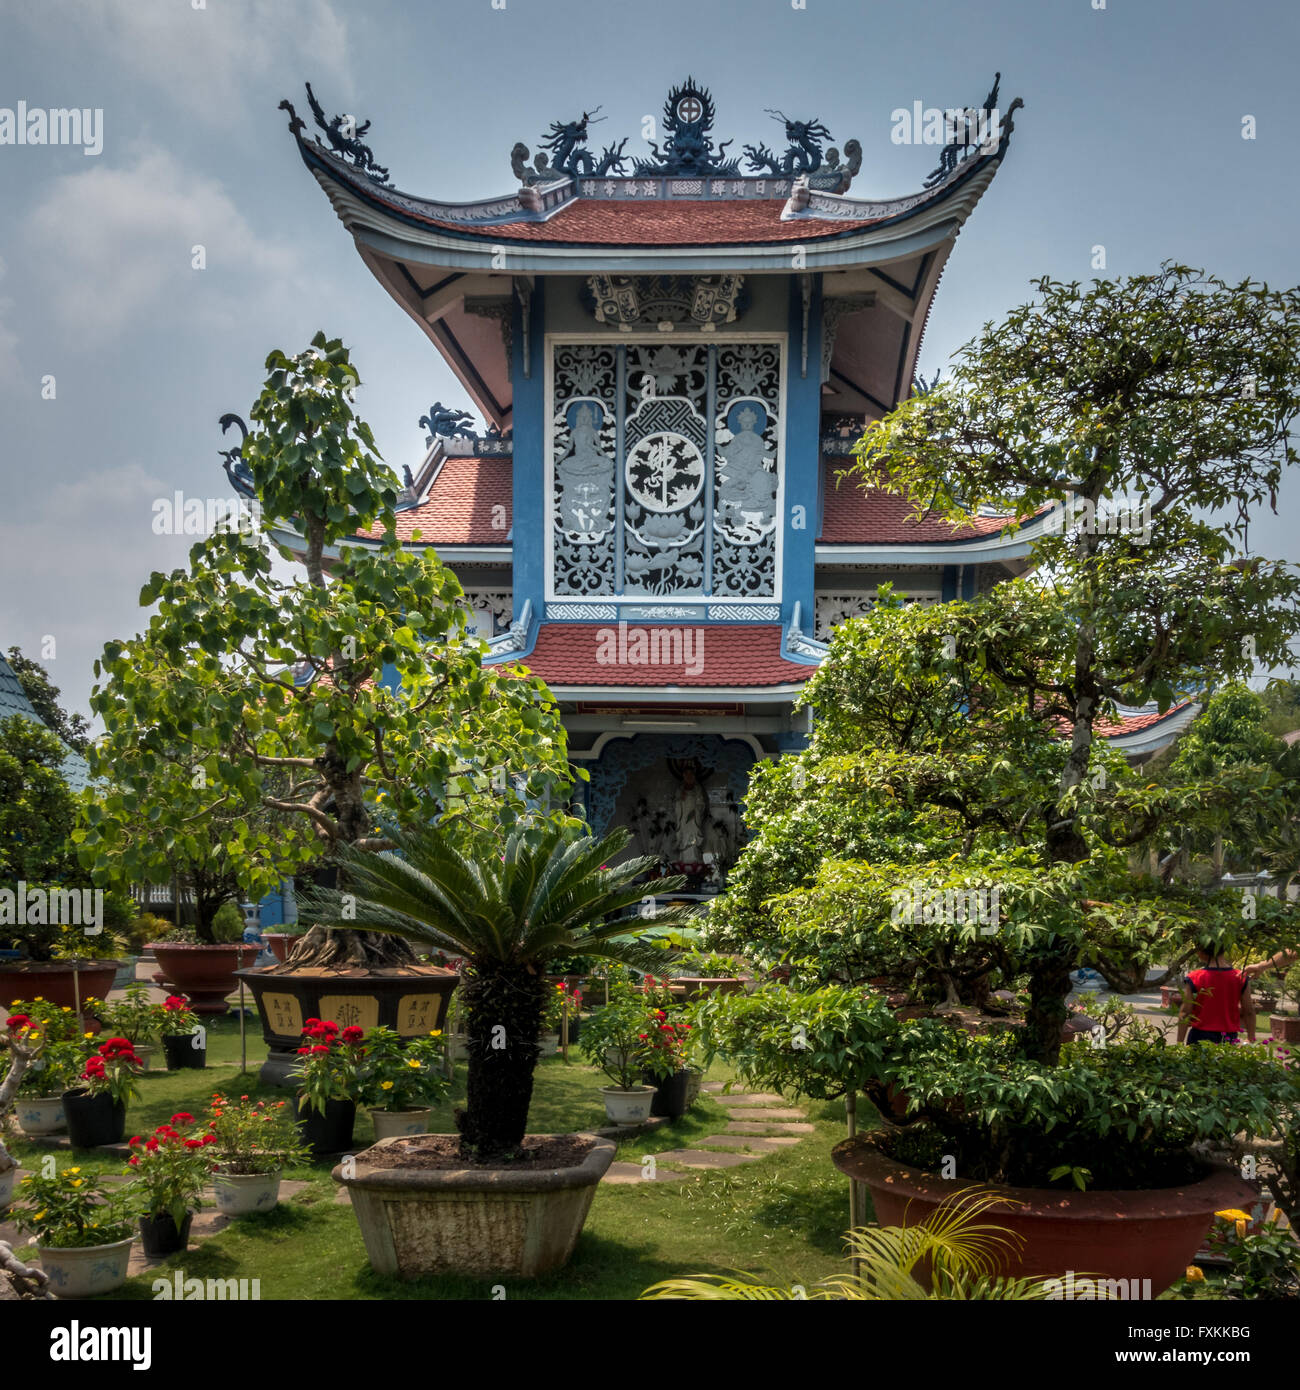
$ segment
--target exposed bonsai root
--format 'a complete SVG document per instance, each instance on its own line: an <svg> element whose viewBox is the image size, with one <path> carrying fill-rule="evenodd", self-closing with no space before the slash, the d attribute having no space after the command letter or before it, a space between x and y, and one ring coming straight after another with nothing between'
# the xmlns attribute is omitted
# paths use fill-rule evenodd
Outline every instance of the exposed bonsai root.
<svg viewBox="0 0 1300 1390"><path fill-rule="evenodd" d="M13 1300L54 1300L54 1295L47 1289L48 1277L43 1271L25 1265L18 1260L8 1242L0 1241L0 1272L4 1277L0 1279L0 1301Z"/></svg>
<svg viewBox="0 0 1300 1390"><path fill-rule="evenodd" d="M420 962L409 942L395 935L362 931L334 930L315 925L296 943L286 962L267 968L267 974L288 973L301 968L360 970L392 969L414 966Z"/></svg>

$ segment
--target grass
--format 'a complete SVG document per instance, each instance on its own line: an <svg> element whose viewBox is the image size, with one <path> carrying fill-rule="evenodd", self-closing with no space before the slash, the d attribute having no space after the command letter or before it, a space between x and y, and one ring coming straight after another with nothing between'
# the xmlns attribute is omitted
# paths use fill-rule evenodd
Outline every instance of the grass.
<svg viewBox="0 0 1300 1390"><path fill-rule="evenodd" d="M815 1133L746 1167L706 1173L682 1182L600 1184L573 1260L547 1279L498 1281L508 1299L578 1300L633 1299L659 1279L737 1269L762 1273L782 1282L810 1282L843 1270L843 1232L848 1223L848 1186L829 1162L829 1149L844 1133L843 1106L804 1102ZM481 1279L427 1278L409 1282L378 1276L369 1267L355 1218L349 1206L336 1204L329 1164L321 1161L285 1173L310 1184L271 1213L238 1219L221 1232L136 1278L109 1299L152 1299L152 1282L182 1268L187 1278L259 1278L262 1299L492 1299L495 1283ZM140 1097L128 1110L128 1134L147 1133L181 1109L199 1115L214 1090L257 1098L286 1099L286 1091L258 1086L256 1074L266 1050L254 1023L248 1022L248 1072L241 1072L237 1019L209 1024L207 1069L201 1071L148 1073L140 1080ZM530 1118L532 1132L589 1130L605 1125L600 1073L580 1061L574 1048L569 1063L556 1056L539 1063ZM631 1162L674 1148L692 1147L727 1124L724 1107L706 1093L683 1119L619 1140L616 1159ZM460 1065L450 1100L435 1109L430 1129L452 1132L451 1110L464 1096L464 1065ZM95 1153L76 1155L86 1171L122 1173L123 1161ZM19 1138L9 1146L28 1169L48 1150ZM372 1120L362 1111L357 1118L354 1147L358 1152L373 1140ZM734 1073L716 1064L707 1079L727 1082Z"/></svg>

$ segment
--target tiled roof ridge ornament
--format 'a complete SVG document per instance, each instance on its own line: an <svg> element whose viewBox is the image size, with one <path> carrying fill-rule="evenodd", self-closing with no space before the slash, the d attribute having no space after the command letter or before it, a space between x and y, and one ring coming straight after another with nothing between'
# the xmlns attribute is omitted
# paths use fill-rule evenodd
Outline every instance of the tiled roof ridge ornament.
<svg viewBox="0 0 1300 1390"><path fill-rule="evenodd" d="M739 158L724 159L725 152L732 140L723 141L715 148L711 135L716 109L709 90L697 84L689 75L685 82L671 89L662 111L666 137L662 152L654 141L648 142L654 160L635 160L634 171L637 177L672 176L706 176L737 177L741 174Z"/></svg>
<svg viewBox="0 0 1300 1390"><path fill-rule="evenodd" d="M458 438L475 439L479 436L465 422L472 420L473 416L470 412L444 407L441 402L435 402L416 423L430 432L425 444L432 446L435 438L452 439Z"/></svg>
<svg viewBox="0 0 1300 1390"><path fill-rule="evenodd" d="M942 183L973 153L990 154L1004 151L1014 127L1013 113L1024 106L1022 98L1016 97L1004 113L999 113L998 105L1001 71L995 73L994 83L981 107L946 113L948 117L957 116L948 131L938 165L924 181L923 188L930 189Z"/></svg>
<svg viewBox="0 0 1300 1390"><path fill-rule="evenodd" d="M628 137L606 146L598 160L586 147L589 125L604 119L596 116L602 107L598 106L589 112L584 110L580 119L567 122L553 121L545 135L539 138L545 151L539 151L530 170L525 163L529 156L529 147L522 142L517 142L511 151L511 166L516 178L524 185L561 180L567 177L602 177L611 173L622 174L626 160L622 152Z"/></svg>
<svg viewBox="0 0 1300 1390"><path fill-rule="evenodd" d="M765 108L766 113L784 123L786 138L790 142L783 157L778 161L773 151L764 143L744 146L743 151L752 172L760 173L766 170L774 177L811 174L819 169L823 162L822 142L834 138L829 130L815 117L809 121L794 121L777 109Z"/></svg>
<svg viewBox="0 0 1300 1390"><path fill-rule="evenodd" d="M224 435L231 426L238 427L241 437L239 445L231 449L218 451L224 471L236 492L247 497L253 497L255 493L252 471L242 457L242 448L249 435L248 426L238 414L226 413L221 416L218 422Z"/></svg>
<svg viewBox="0 0 1300 1390"><path fill-rule="evenodd" d="M382 185L389 184L389 169L377 164L372 151L361 139L370 129L370 119L358 124L354 117L345 114L337 115L328 121L308 82L305 86L309 104L316 124L325 135L330 146L340 157L351 162L354 168L372 181ZM279 103L278 109L288 111L290 118L289 129L296 139L302 140L306 125L297 115L292 103L285 99Z"/></svg>

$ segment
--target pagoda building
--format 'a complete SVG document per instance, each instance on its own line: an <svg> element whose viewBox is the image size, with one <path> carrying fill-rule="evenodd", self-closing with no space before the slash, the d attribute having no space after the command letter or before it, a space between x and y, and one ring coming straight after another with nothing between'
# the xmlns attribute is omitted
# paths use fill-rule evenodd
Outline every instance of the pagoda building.
<svg viewBox="0 0 1300 1390"><path fill-rule="evenodd" d="M907 502L842 478L855 439L911 392L927 320L954 242L1007 157L1018 99L999 112L997 80L983 106L950 113L939 165L918 192L881 200L852 193L864 153L854 138L837 147L822 123L772 113L782 133L776 150L719 139L709 90L688 78L665 101L660 136L644 158L625 153L626 139L589 148L598 112L550 125L535 154L522 142L510 152L513 191L472 203L398 193L350 118L327 118L308 87L318 140L284 101L302 161L321 186L368 269L432 342L487 425L471 430L469 412L436 404L421 418L428 449L418 469L407 469L397 534L413 550L431 546L460 579L496 663L519 663L547 682L561 706L572 759L590 773L578 795L595 830L628 824L640 851L686 866L702 892L715 888L743 841L742 801L753 763L806 744L809 715L792 707L836 624L868 610L883 584L915 603L969 598L1024 570L1040 516L1015 530L1007 516L980 516L958 529L936 516L913 521ZM1111 731L1140 755L1190 719L1189 708Z"/></svg>

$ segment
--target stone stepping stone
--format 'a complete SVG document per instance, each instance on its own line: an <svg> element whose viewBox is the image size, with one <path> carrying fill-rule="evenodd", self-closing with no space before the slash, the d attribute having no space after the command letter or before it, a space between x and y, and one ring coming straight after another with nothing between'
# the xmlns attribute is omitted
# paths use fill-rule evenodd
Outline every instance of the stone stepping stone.
<svg viewBox="0 0 1300 1390"><path fill-rule="evenodd" d="M724 1105L749 1106L757 1106L782 1105L786 1103L784 1097L773 1093L733 1093L718 1097L719 1103Z"/></svg>
<svg viewBox="0 0 1300 1390"><path fill-rule="evenodd" d="M678 1149L666 1151L656 1156L660 1160L687 1168L708 1169L716 1169L737 1167L761 1159L761 1154L711 1152L698 1149Z"/></svg>
<svg viewBox="0 0 1300 1390"><path fill-rule="evenodd" d="M811 1123L790 1122L786 1123L754 1123L739 1121L734 1121L725 1127L725 1133L756 1135L771 1137L777 1135L803 1135L815 1132L815 1126Z"/></svg>
<svg viewBox="0 0 1300 1390"><path fill-rule="evenodd" d="M656 1165L654 1178L648 1178L639 1163L621 1161L612 1163L604 1176L603 1181L618 1184L628 1184L648 1181L663 1182L688 1180L693 1175L681 1173L662 1166L658 1163L659 1155L655 1155Z"/></svg>
<svg viewBox="0 0 1300 1390"><path fill-rule="evenodd" d="M804 1119L805 1112L798 1108L755 1108L749 1109L728 1110L728 1119L734 1121L751 1121L770 1120L783 1121Z"/></svg>
<svg viewBox="0 0 1300 1390"><path fill-rule="evenodd" d="M696 1141L700 1146L730 1149L747 1149L760 1154L774 1151L802 1142L799 1136L768 1136L724 1134L710 1136Z"/></svg>

